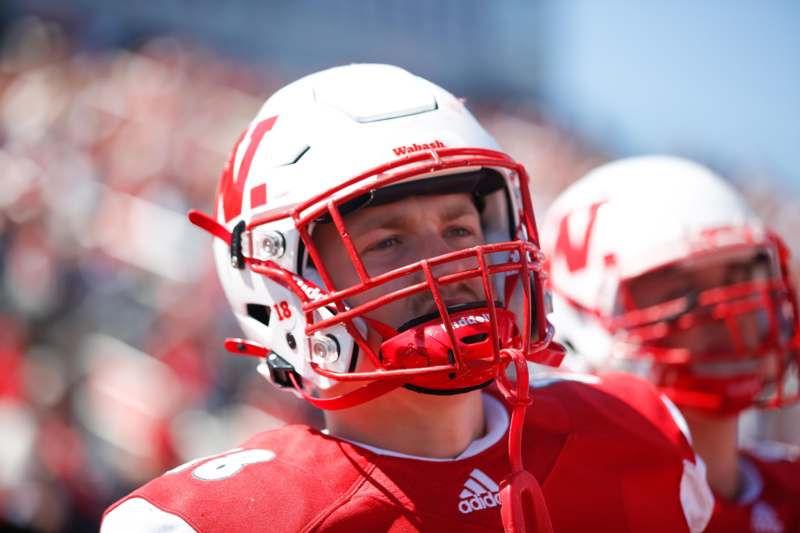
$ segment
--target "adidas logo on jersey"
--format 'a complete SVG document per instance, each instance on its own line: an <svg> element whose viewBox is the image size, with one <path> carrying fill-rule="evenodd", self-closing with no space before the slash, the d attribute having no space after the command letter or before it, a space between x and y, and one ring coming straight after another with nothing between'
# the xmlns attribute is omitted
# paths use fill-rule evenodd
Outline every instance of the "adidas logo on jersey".
<svg viewBox="0 0 800 533"><path fill-rule="evenodd" d="M476 468L470 474L460 494L459 511L463 514L467 514L484 509L498 507L500 506L499 493L499 486L483 472Z"/></svg>

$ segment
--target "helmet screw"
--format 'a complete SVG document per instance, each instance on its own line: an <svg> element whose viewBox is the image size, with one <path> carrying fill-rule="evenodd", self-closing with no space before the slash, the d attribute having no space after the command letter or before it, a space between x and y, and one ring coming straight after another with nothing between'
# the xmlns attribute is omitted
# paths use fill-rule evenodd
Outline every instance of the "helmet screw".
<svg viewBox="0 0 800 533"><path fill-rule="evenodd" d="M330 335L323 335L317 332L310 340L311 359L318 364L328 364L336 362L340 356L338 343L334 337Z"/></svg>
<svg viewBox="0 0 800 533"><path fill-rule="evenodd" d="M260 243L262 255L266 257L281 257L285 251L285 238L280 232L274 231L270 231L260 235L261 238Z"/></svg>
<svg viewBox="0 0 800 533"><path fill-rule="evenodd" d="M295 350L297 345L294 337L291 333L287 333L286 336L286 342L290 349Z"/></svg>

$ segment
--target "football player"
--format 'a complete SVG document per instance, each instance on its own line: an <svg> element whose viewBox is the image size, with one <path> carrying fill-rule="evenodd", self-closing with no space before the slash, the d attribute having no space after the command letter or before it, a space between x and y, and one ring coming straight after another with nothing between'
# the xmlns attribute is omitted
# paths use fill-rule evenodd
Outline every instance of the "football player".
<svg viewBox="0 0 800 533"><path fill-rule="evenodd" d="M325 410L326 430L296 425L256 435L240 447L178 466L112 506L102 530L247 531L587 531L682 531L703 529L712 504L702 467L654 386L631 376L544 381L529 387L527 361L558 366L564 349L552 342L553 329L547 321L542 262L526 170L502 151L457 98L430 82L388 65L352 65L319 72L288 85L270 98L237 143L222 174L213 218L193 211L190 220L214 236L214 251L221 283L247 338L227 340L228 350L260 359L259 369L268 380Z"/></svg>
<svg viewBox="0 0 800 533"><path fill-rule="evenodd" d="M751 407L778 407L798 398L798 356L800 345L797 296L789 275L787 247L755 216L742 197L724 180L699 164L673 157L651 156L631 158L603 165L569 187L552 204L543 227L543 249L548 253L550 282L554 295L554 321L562 341L581 357L568 356L566 367L575 361L597 371L624 370L644 375L675 403L685 416L696 451L707 463L709 483L716 496L715 511L708 531L800 531L800 467L797 451L781 445L760 445L751 450L739 450L737 438L738 422L741 412Z"/></svg>

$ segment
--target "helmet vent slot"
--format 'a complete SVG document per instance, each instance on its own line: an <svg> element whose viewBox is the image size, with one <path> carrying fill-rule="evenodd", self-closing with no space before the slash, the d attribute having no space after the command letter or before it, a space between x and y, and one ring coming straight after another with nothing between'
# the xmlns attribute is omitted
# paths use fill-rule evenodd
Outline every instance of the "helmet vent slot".
<svg viewBox="0 0 800 533"><path fill-rule="evenodd" d="M295 164L309 151L310 147L309 145L303 145L299 150L294 156L281 166L287 166Z"/></svg>
<svg viewBox="0 0 800 533"><path fill-rule="evenodd" d="M459 340L465 344L476 344L482 342L488 338L488 333L480 333L472 335L463 337Z"/></svg>
<svg viewBox="0 0 800 533"><path fill-rule="evenodd" d="M262 323L267 326L269 325L270 317L270 307L260 304L249 303L246 306L247 315L252 318Z"/></svg>

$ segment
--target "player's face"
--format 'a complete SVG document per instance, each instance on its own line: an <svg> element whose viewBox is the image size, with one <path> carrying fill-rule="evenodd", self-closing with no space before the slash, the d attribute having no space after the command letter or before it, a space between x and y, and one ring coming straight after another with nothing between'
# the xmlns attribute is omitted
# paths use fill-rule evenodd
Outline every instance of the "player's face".
<svg viewBox="0 0 800 533"><path fill-rule="evenodd" d="M751 281L765 280L769 273L769 263L765 255L748 251L746 255L710 257L690 265L676 265L653 271L627 281L625 285L627 295L636 309L645 309L669 302L683 302L686 311L691 311L697 300L703 292L722 287L728 287ZM700 352L723 352L735 350L731 330L737 330L740 342L749 349L755 348L765 333L766 320L761 310L740 314L731 323L719 318L703 321L702 326L680 330L675 329L659 343L662 347L675 348L686 348Z"/></svg>
<svg viewBox="0 0 800 533"><path fill-rule="evenodd" d="M450 194L407 197L389 204L360 209L345 216L346 228L369 275L375 276L412 263L485 243L479 213L469 194ZM337 289L345 288L359 283L359 279L334 224L321 224L314 230L314 240ZM436 311L433 299L428 290L376 309L369 313L369 317L397 328L411 319ZM480 277L441 286L442 295L447 305L486 300ZM347 302L352 306L363 304L385 294L424 281L424 276L419 272L383 285L352 298ZM466 259L433 268L434 276L476 268L478 263L473 259Z"/></svg>

